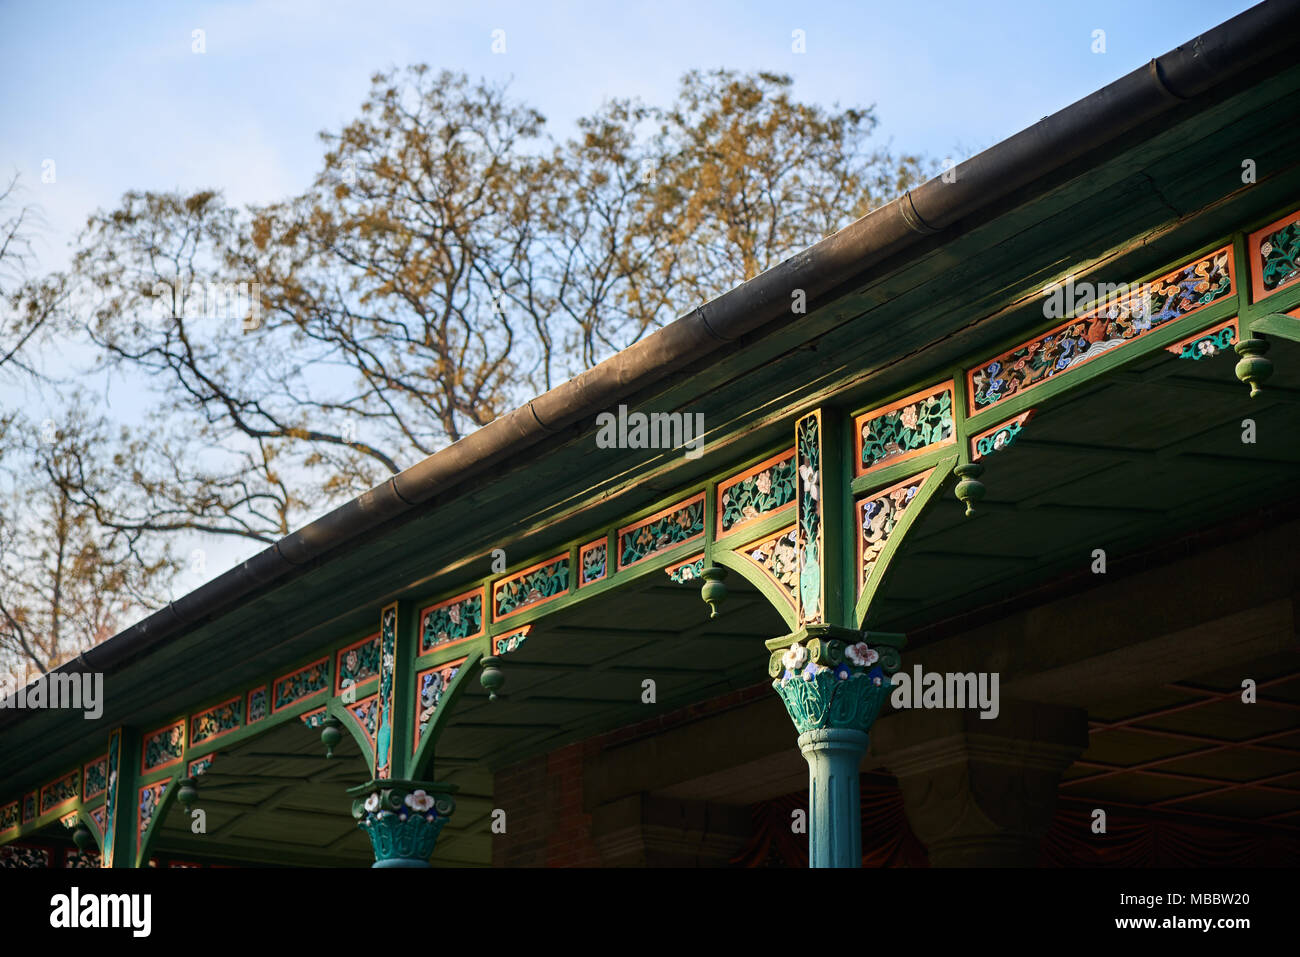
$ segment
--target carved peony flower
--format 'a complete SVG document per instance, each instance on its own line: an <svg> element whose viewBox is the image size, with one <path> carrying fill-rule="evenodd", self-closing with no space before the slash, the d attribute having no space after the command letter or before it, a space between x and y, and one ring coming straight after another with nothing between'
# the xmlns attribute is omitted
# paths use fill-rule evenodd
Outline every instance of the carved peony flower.
<svg viewBox="0 0 1300 957"><path fill-rule="evenodd" d="M364 806L366 811L372 813L378 810L381 802L380 796L378 792L374 792L366 798Z"/></svg>
<svg viewBox="0 0 1300 957"><path fill-rule="evenodd" d="M859 642L847 647L845 651L846 657L855 664L861 667L868 667L879 660L879 654L864 642Z"/></svg>
<svg viewBox="0 0 1300 957"><path fill-rule="evenodd" d="M793 643L782 656L782 663L790 672L797 672L803 668L808 660L808 652L805 646L798 643Z"/></svg>
<svg viewBox="0 0 1300 957"><path fill-rule="evenodd" d="M433 807L434 801L423 789L417 789L406 796L404 803L415 811L422 813L428 811Z"/></svg>

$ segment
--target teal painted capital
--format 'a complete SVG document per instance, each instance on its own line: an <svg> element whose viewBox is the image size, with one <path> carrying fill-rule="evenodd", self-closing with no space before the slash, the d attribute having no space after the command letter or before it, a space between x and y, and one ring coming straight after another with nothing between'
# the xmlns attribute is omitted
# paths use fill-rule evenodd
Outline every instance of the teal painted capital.
<svg viewBox="0 0 1300 957"><path fill-rule="evenodd" d="M399 867L429 867L429 860L441 831L456 807L451 795L455 790L454 786L429 782L381 779L347 790L354 797L352 813L371 841L376 868Z"/></svg>
<svg viewBox="0 0 1300 957"><path fill-rule="evenodd" d="M824 729L842 729L867 732L877 717L892 688L891 683L880 674L872 675L866 672L846 673L847 669L841 667L777 679L772 685L781 697L797 730L801 733Z"/></svg>

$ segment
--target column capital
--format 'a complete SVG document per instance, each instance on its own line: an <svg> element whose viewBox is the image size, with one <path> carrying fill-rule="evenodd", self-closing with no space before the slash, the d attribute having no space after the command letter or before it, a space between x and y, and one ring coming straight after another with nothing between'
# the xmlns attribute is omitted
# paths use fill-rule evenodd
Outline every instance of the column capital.
<svg viewBox="0 0 1300 957"><path fill-rule="evenodd" d="M353 798L352 815L370 839L376 861L373 867L426 867L440 833L456 806L451 796L457 790L455 786L441 783L390 779L377 779L347 790Z"/></svg>

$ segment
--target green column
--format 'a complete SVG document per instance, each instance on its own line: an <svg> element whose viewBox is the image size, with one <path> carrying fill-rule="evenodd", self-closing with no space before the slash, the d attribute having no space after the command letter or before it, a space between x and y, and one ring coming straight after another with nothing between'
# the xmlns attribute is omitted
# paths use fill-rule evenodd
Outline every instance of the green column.
<svg viewBox="0 0 1300 957"><path fill-rule="evenodd" d="M903 636L894 634L870 634L830 625L808 625L793 634L769 641L769 674L799 734L798 745L809 766L809 859L811 867L858 867L861 861L859 767L869 742L868 732L892 689L890 677L900 665Z"/></svg>
<svg viewBox="0 0 1300 957"><path fill-rule="evenodd" d="M805 732L797 738L800 749L809 766L809 867L859 867L861 859L859 766L868 746L868 734L857 730L829 728Z"/></svg>

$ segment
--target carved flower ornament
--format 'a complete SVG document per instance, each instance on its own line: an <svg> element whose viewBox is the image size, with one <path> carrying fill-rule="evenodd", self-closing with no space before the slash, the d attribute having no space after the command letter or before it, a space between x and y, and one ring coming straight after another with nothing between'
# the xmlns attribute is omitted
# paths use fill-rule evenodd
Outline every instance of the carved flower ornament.
<svg viewBox="0 0 1300 957"><path fill-rule="evenodd" d="M794 643L787 650L782 657L782 664L791 672L797 672L804 668L808 660L808 651L802 644Z"/></svg>
<svg viewBox="0 0 1300 957"><path fill-rule="evenodd" d="M405 798L405 804L418 813L424 813L433 808L434 802L433 798L426 793L423 789L418 789L409 794Z"/></svg>
<svg viewBox="0 0 1300 957"><path fill-rule="evenodd" d="M879 660L879 654L864 642L859 642L848 646L845 650L846 657L857 666L864 667L869 667Z"/></svg>

